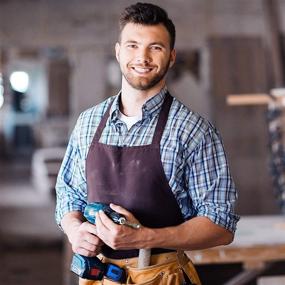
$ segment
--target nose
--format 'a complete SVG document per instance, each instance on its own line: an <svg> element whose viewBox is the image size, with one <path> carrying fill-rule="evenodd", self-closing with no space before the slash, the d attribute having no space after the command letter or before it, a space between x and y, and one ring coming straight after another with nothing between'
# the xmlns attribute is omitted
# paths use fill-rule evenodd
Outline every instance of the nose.
<svg viewBox="0 0 285 285"><path fill-rule="evenodd" d="M146 48L140 48L139 50L138 48L136 59L137 63L144 64L149 64L152 60L149 50Z"/></svg>

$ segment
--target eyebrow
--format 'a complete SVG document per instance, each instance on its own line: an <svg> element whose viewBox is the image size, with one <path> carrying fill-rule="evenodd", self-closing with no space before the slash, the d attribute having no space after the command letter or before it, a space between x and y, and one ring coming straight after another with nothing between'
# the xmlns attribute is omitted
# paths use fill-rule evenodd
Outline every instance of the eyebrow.
<svg viewBox="0 0 285 285"><path fill-rule="evenodd" d="M137 45L138 42L134 40L128 40L123 43L136 43Z"/></svg>
<svg viewBox="0 0 285 285"><path fill-rule="evenodd" d="M161 42L153 42L149 44L149 46L156 45L157 45L161 46L165 48L165 45ZM132 43L135 44L139 44L139 42L134 40L127 40L124 44Z"/></svg>

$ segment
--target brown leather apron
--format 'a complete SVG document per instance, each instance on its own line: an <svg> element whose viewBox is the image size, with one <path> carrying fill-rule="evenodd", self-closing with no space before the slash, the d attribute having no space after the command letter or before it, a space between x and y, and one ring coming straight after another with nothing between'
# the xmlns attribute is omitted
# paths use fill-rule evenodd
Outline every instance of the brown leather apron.
<svg viewBox="0 0 285 285"><path fill-rule="evenodd" d="M167 93L161 109L151 145L124 147L103 144L99 142L103 130L108 120L110 113L111 103L104 115L97 129L88 153L86 165L86 169L88 193L88 202L115 203L131 211L143 226L155 228L173 226L183 223L183 218L180 209L169 185L162 165L160 151L160 141L167 121L169 110L171 106L173 98ZM102 253L106 258L117 259L133 258L138 256L138 250L114 250L109 247L103 246ZM165 253L172 250L158 248L152 250L152 254ZM91 283L79 283L82 284L93 284Z"/></svg>

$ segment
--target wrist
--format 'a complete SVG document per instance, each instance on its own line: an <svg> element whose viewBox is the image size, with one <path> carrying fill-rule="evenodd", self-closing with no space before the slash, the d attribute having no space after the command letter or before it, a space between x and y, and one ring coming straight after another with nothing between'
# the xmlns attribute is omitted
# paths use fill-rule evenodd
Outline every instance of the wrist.
<svg viewBox="0 0 285 285"><path fill-rule="evenodd" d="M68 239L72 244L74 235L76 234L79 228L84 221L84 219L82 213L78 212L69 212L71 213L67 213L63 218L61 222L61 225L64 232L67 236Z"/></svg>
<svg viewBox="0 0 285 285"><path fill-rule="evenodd" d="M166 228L145 228L145 232L143 236L144 239L143 242L144 243L142 248L173 248L173 246L175 242L174 240L178 238L177 237L175 233L175 228L173 227L168 227Z"/></svg>
<svg viewBox="0 0 285 285"><path fill-rule="evenodd" d="M78 232L78 230L82 223L83 222L77 219L74 219L74 220L70 222L69 226L67 226L65 233L67 235L68 239L72 245L73 242L73 238L76 232Z"/></svg>
<svg viewBox="0 0 285 285"><path fill-rule="evenodd" d="M154 228L143 227L142 230L141 234L140 232L141 240L141 247L139 248L152 249L150 248L160 247L162 237L160 233L160 229Z"/></svg>

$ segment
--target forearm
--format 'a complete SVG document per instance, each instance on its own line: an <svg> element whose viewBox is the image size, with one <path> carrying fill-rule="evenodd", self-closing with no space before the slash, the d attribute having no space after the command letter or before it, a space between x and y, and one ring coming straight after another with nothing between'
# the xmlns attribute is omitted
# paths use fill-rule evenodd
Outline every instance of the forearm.
<svg viewBox="0 0 285 285"><path fill-rule="evenodd" d="M142 244L141 248L152 248L156 247L176 249L189 250L193 250L209 248L215 246L228 244L232 242L233 238L233 234L229 231L220 226L215 224L206 217L196 217L180 225L173 227L169 227L158 229L142 228Z"/></svg>
<svg viewBox="0 0 285 285"><path fill-rule="evenodd" d="M231 243L233 239L233 234L221 226L214 224L209 218L202 216L196 217L177 226L161 228L150 228L142 226L138 229L133 229L129 227L115 224L112 220L108 218L104 212L99 211L96 215L96 227L98 237L113 249L131 249L135 248L139 249L148 248L161 248L189 250L203 249ZM138 222L132 214L118 205L111 205L114 210L126 216L129 221L134 222Z"/></svg>

